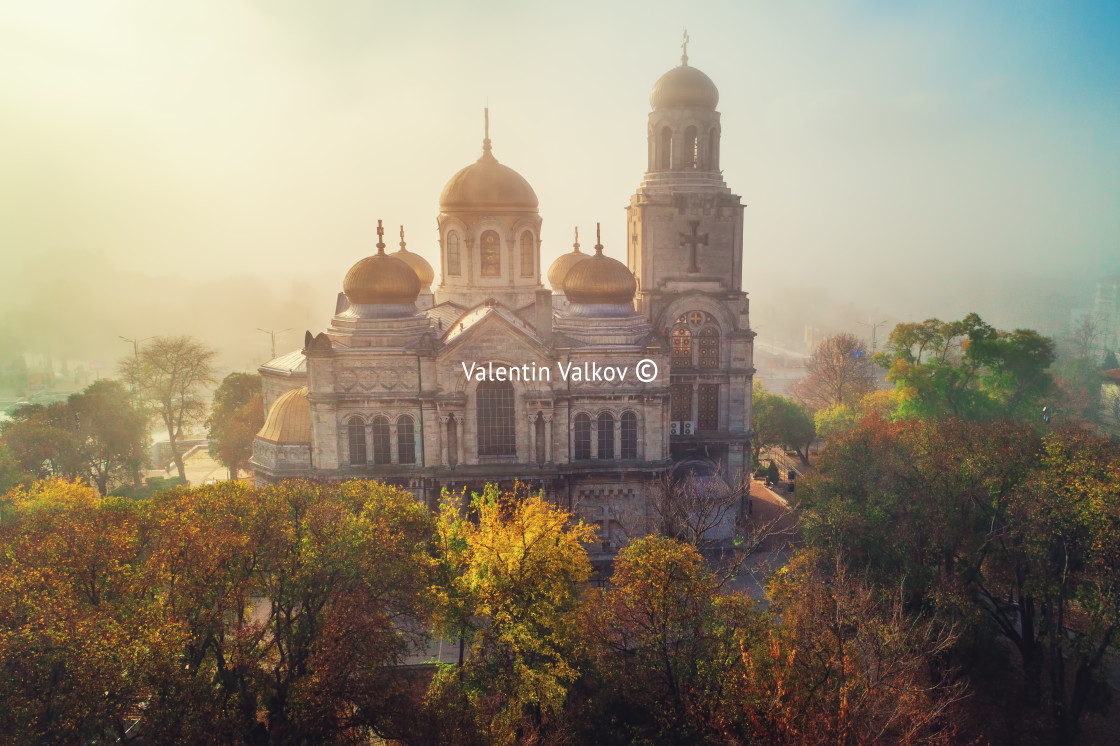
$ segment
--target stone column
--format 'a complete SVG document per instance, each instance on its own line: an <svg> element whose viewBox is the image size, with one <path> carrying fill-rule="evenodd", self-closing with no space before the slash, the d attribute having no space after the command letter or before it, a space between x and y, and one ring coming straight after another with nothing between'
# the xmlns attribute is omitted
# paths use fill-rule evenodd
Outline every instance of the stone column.
<svg viewBox="0 0 1120 746"><path fill-rule="evenodd" d="M529 454L528 463L536 463L537 446L535 422L538 416L534 413L528 413L527 417L529 424Z"/></svg>
<svg viewBox="0 0 1120 746"><path fill-rule="evenodd" d="M397 424L394 422L390 424L390 464L398 464L399 458Z"/></svg>
<svg viewBox="0 0 1120 746"><path fill-rule="evenodd" d="M440 463L445 466L449 466L448 457L448 425L449 417L446 413L439 415L439 433L441 440L440 446L441 450Z"/></svg>
<svg viewBox="0 0 1120 746"><path fill-rule="evenodd" d="M552 414L544 414L543 416L545 424L545 463L553 463L552 440L552 422L553 418Z"/></svg>
<svg viewBox="0 0 1120 746"><path fill-rule="evenodd" d="M614 447L613 460L621 460L621 416L614 419Z"/></svg>
<svg viewBox="0 0 1120 746"><path fill-rule="evenodd" d="M453 427L455 427L457 436L456 438L457 452L457 464L461 465L465 463L463 456L463 442L465 436L462 425L464 421L462 415L456 415Z"/></svg>
<svg viewBox="0 0 1120 746"><path fill-rule="evenodd" d="M366 467L367 469L374 464L374 455L372 423L366 423L364 426L365 435L366 457Z"/></svg>

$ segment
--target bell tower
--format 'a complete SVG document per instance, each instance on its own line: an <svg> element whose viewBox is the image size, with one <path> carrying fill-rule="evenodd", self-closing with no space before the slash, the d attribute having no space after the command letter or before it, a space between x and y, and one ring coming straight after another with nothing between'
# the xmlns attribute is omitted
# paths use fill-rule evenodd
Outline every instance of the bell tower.
<svg viewBox="0 0 1120 746"><path fill-rule="evenodd" d="M681 64L663 75L652 89L648 122L648 163L643 179L627 208L628 266L638 280L636 304L672 350L670 455L679 460L702 459L718 462L731 478L749 468L749 454L754 332L750 329L748 298L742 290L744 205L725 183L720 166L721 127L718 89L708 76L688 63L686 32L682 45Z"/></svg>

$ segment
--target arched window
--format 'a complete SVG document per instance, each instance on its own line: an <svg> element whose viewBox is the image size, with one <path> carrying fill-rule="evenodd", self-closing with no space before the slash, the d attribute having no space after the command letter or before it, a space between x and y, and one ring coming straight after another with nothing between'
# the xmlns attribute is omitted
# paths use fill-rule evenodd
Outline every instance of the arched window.
<svg viewBox="0 0 1120 746"><path fill-rule="evenodd" d="M717 128L712 128L709 132L709 141L707 150L706 167L709 170L714 171L718 170L718 156L719 134Z"/></svg>
<svg viewBox="0 0 1120 746"><path fill-rule="evenodd" d="M674 326L672 334L672 354L671 363L672 367L692 367L692 332L686 327L679 324Z"/></svg>
<svg viewBox="0 0 1120 746"><path fill-rule="evenodd" d="M720 384L703 383L698 385L697 429L703 431L713 431L719 429L719 400Z"/></svg>
<svg viewBox="0 0 1120 746"><path fill-rule="evenodd" d="M391 463L391 447L390 424L387 418L383 416L379 416L374 418L371 424L373 452L373 463L378 465Z"/></svg>
<svg viewBox="0 0 1120 746"><path fill-rule="evenodd" d="M451 230L447 235L447 250L446 254L447 266L447 272L449 276L459 276L461 272L460 247L460 238L457 232Z"/></svg>
<svg viewBox="0 0 1120 746"><path fill-rule="evenodd" d="M449 466L456 466L458 462L458 422L454 415L450 415L447 424L447 429L448 443L447 447L448 455L448 462Z"/></svg>
<svg viewBox="0 0 1120 746"><path fill-rule="evenodd" d="M685 168L694 169L698 169L700 156L699 139L696 126L690 126L685 131L683 159L683 164Z"/></svg>
<svg viewBox="0 0 1120 746"><path fill-rule="evenodd" d="M626 412L622 415L621 422L621 459L634 459L638 458L637 448L638 440L638 424L637 415L632 412Z"/></svg>
<svg viewBox="0 0 1120 746"><path fill-rule="evenodd" d="M412 464L416 463L416 448L414 424L413 419L407 415L402 415L397 422L398 444L398 464Z"/></svg>
<svg viewBox="0 0 1120 746"><path fill-rule="evenodd" d="M535 430L536 452L536 462L542 464L546 462L546 425L543 413L538 412L534 423Z"/></svg>
<svg viewBox="0 0 1120 746"><path fill-rule="evenodd" d="M532 277L534 270L534 246L533 235L530 231L521 232L520 241L520 273L522 277Z"/></svg>
<svg viewBox="0 0 1120 746"><path fill-rule="evenodd" d="M720 337L719 330L715 327L711 326L707 326L700 331L699 338L699 368L718 368L720 365Z"/></svg>
<svg viewBox="0 0 1120 746"><path fill-rule="evenodd" d="M501 275L501 257L500 238L495 231L484 231L480 238L480 253L481 275L485 277L496 277Z"/></svg>
<svg viewBox="0 0 1120 746"><path fill-rule="evenodd" d="M671 421L684 422L692 420L692 385L688 383L670 385L670 390L671 402L670 406L671 412L670 416Z"/></svg>
<svg viewBox="0 0 1120 746"><path fill-rule="evenodd" d="M597 458L601 460L610 460L614 458L614 417L610 414L605 412L600 414L597 420Z"/></svg>
<svg viewBox="0 0 1120 746"><path fill-rule="evenodd" d="M353 466L365 465L367 463L366 442L365 423L361 418L356 416L350 418L347 423L347 428L349 452L349 463Z"/></svg>
<svg viewBox="0 0 1120 746"><path fill-rule="evenodd" d="M671 169L672 157L672 134L669 127L665 127L661 130L659 144L659 165L661 169L666 170Z"/></svg>
<svg viewBox="0 0 1120 746"><path fill-rule="evenodd" d="M489 456L516 456L514 392L512 384L508 382L486 381L480 383L476 391L478 455L482 457Z"/></svg>
<svg viewBox="0 0 1120 746"><path fill-rule="evenodd" d="M591 456L591 422L590 418L587 414L581 413L575 416L573 423L573 460L590 460Z"/></svg>

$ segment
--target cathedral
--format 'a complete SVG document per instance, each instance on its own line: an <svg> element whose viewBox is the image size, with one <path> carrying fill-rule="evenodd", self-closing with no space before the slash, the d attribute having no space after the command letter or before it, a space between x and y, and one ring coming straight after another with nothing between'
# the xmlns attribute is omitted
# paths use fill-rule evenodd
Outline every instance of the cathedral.
<svg viewBox="0 0 1120 746"><path fill-rule="evenodd" d="M648 124L648 167L628 206L625 256L596 242L593 251L575 246L541 273L539 200L527 179L497 160L487 129L480 158L451 177L439 198L440 279L425 259L407 249L402 227L398 251L386 252L385 230L379 220L377 253L357 261L346 275L327 331L305 334L304 347L261 365L266 421L254 442L252 464L258 484L293 477L336 479L373 478L403 486L432 506L443 490L478 490L487 483L526 483L598 526L604 557L618 548L627 515L643 511L651 481L687 465L733 478L749 468L753 349L747 294L743 290L743 204L724 182L720 165L721 126L716 85L684 57L653 86Z"/></svg>

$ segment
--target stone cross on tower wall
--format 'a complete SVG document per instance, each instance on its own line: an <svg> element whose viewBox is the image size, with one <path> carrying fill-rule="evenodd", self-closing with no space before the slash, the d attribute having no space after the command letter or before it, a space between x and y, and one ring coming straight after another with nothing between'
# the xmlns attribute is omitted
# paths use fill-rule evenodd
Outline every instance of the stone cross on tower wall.
<svg viewBox="0 0 1120 746"><path fill-rule="evenodd" d="M699 273L698 258L698 247L701 245L707 246L709 237L707 233L701 235L697 233L700 221L696 220L689 221L691 229L691 234L679 233L681 247L688 245L690 248L690 265L688 271L690 273Z"/></svg>

